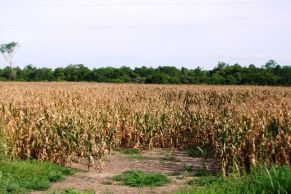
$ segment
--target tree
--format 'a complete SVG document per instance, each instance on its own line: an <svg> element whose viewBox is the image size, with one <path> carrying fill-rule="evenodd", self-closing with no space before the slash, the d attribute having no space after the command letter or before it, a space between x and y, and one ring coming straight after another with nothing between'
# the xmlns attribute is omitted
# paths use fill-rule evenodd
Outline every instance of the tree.
<svg viewBox="0 0 291 194"><path fill-rule="evenodd" d="M274 60L270 60L265 64L264 68L268 69L272 69L276 67L277 66L277 62Z"/></svg>
<svg viewBox="0 0 291 194"><path fill-rule="evenodd" d="M152 83L159 84L167 84L171 83L169 81L170 76L164 73L163 73L158 72L154 74L149 76L150 77L146 78L145 83L150 83L154 84Z"/></svg>
<svg viewBox="0 0 291 194"><path fill-rule="evenodd" d="M121 83L145 83L168 84L235 84L240 85L244 84L259 85L282 85L291 86L291 66L281 66L273 60L269 60L264 66L258 67L252 64L248 66L242 66L238 64L231 65L221 62L213 70L203 70L202 68L198 67L194 69L188 69L184 68L178 69L176 67L168 66L161 66L157 68L147 67L143 66L139 68L132 69L129 67L123 66L119 68L108 67L96 69L90 69L81 64L74 65L70 65L64 68L58 68L54 69L48 68L38 68L28 64L25 68L14 67L12 68L8 66L2 69L0 67L0 80L2 81L11 80L11 68L15 73L17 70L17 78L13 77L15 81L91 81L98 82ZM8 50L1 44L1 53L8 54Z"/></svg>
<svg viewBox="0 0 291 194"><path fill-rule="evenodd" d="M74 82L81 81L90 81L90 69L89 69L82 64L78 64L76 65L71 65L67 66L64 70L64 73L66 81L76 81Z"/></svg>
<svg viewBox="0 0 291 194"><path fill-rule="evenodd" d="M15 48L18 46L18 43L14 42L10 42L12 43L5 44L1 44L0 47L0 52L2 55L4 59L10 66L11 71L11 75L10 75L12 80L15 80L16 76L16 72L13 69L13 60Z"/></svg>

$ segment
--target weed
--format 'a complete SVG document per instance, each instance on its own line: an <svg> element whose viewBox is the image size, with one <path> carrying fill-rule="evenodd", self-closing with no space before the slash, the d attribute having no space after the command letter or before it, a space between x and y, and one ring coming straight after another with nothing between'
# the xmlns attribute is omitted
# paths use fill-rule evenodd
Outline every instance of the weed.
<svg viewBox="0 0 291 194"><path fill-rule="evenodd" d="M110 191L106 191L101 194L114 194L114 193Z"/></svg>
<svg viewBox="0 0 291 194"><path fill-rule="evenodd" d="M193 170L193 166L187 163L184 163L183 165L184 171L188 172L192 172Z"/></svg>
<svg viewBox="0 0 291 194"><path fill-rule="evenodd" d="M128 171L124 172L121 174L114 177L113 176L113 180L122 182L126 185L133 187L138 187L149 186L153 187L160 186L164 185L170 182L169 178L166 176L159 173L147 173L140 170L130 170L132 171Z"/></svg>
<svg viewBox="0 0 291 194"><path fill-rule="evenodd" d="M161 159L167 161L179 162L180 160L177 158L171 153L169 153L165 154L165 156Z"/></svg>
<svg viewBox="0 0 291 194"><path fill-rule="evenodd" d="M112 180L107 178L108 179L103 180L102 183L102 184L107 185L112 185L113 183L113 181Z"/></svg>
<svg viewBox="0 0 291 194"><path fill-rule="evenodd" d="M137 148L120 148L119 151L120 151L124 154L130 154L128 155L135 154L140 154L141 152L141 150Z"/></svg>
<svg viewBox="0 0 291 194"><path fill-rule="evenodd" d="M49 193L50 194L95 194L96 192L92 189L87 189L82 191L72 188L68 188L63 190L59 190Z"/></svg>
<svg viewBox="0 0 291 194"><path fill-rule="evenodd" d="M0 193L16 193L20 192L21 193L27 190L44 190L49 187L51 182L54 182L62 179L64 176L73 174L74 172L73 170L47 162L29 161L7 161L0 163Z"/></svg>
<svg viewBox="0 0 291 194"><path fill-rule="evenodd" d="M193 187L190 189L182 189L177 192L177 194L184 193L192 194L213 193L221 194L226 193L232 194L261 193L267 193L265 194L274 193L291 193L291 172L290 167L286 166L282 166L278 167L274 166L268 166L262 165L257 168L252 170L250 174L242 176L238 176L237 174L233 174L226 178L214 176L197 177L187 182L187 183Z"/></svg>
<svg viewBox="0 0 291 194"><path fill-rule="evenodd" d="M169 176L177 176L181 175L181 172L180 172L174 171L176 172L172 172L167 175Z"/></svg>

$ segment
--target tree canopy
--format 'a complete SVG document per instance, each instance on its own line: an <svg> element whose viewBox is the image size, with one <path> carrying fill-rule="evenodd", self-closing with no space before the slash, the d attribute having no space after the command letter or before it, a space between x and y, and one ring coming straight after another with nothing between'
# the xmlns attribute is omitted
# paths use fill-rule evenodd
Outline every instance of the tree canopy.
<svg viewBox="0 0 291 194"><path fill-rule="evenodd" d="M11 71L10 75L10 79L15 80L16 76L16 73L13 68L13 60L14 52L16 48L18 45L18 43L16 42L10 42L12 43L2 44L0 46L0 53L3 57L4 59L10 66Z"/></svg>
<svg viewBox="0 0 291 194"><path fill-rule="evenodd" d="M123 66L119 68L109 67L96 68L90 69L81 64L70 65L66 67L61 67L53 69L49 68L39 68L29 65L23 68L7 66L9 67L0 68L0 80L5 81L10 79L11 67L15 73L16 71L15 80L18 81L72 81L77 82L81 81L92 82L123 83L174 84L212 84L235 85L280 85L291 86L291 66L282 66L278 64L274 60L270 60L263 67L257 67L254 65L250 65L246 67L237 64L231 65L221 62L217 66L211 70L204 70L198 66L196 69L178 68L171 66L160 66L156 68L142 66L133 69L129 67Z"/></svg>

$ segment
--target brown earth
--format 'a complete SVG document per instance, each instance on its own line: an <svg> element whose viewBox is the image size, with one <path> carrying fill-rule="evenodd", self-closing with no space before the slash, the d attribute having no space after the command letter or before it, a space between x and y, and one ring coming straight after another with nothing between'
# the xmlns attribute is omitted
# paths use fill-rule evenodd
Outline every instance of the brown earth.
<svg viewBox="0 0 291 194"><path fill-rule="evenodd" d="M123 194L146 193L167 193L172 192L185 185L188 180L202 170L202 159L189 157L185 151L164 149L155 149L150 151L144 151L138 155L128 155L115 151L110 156L106 156L105 161L105 165L100 172L92 168L88 169L87 162L84 160L79 163L75 163L71 166L77 169L77 173L71 176L67 177L62 181L55 183L53 183L49 190L40 192L33 192L30 194L42 194L69 188L74 188L79 190L92 189L96 191L96 193L114 193ZM165 186L157 187L145 187L139 188L126 186L108 179L125 171L137 169L149 172L158 172L169 176L171 182ZM210 171L217 171L214 164L213 160L209 160L212 162L207 161L207 169ZM189 171L189 166L192 166Z"/></svg>

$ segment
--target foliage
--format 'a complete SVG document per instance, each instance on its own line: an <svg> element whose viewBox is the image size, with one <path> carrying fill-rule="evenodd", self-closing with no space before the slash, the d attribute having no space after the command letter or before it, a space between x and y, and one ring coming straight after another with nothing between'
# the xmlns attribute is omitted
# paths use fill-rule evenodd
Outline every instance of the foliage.
<svg viewBox="0 0 291 194"><path fill-rule="evenodd" d="M184 163L183 166L184 171L187 172L192 172L193 170L193 166L192 165L188 163Z"/></svg>
<svg viewBox="0 0 291 194"><path fill-rule="evenodd" d="M148 173L138 170L130 170L132 171L128 171L124 172L120 175L113 177L113 180L122 182L126 185L134 187L138 187L149 186L153 187L160 186L164 185L170 182L170 181L167 176L163 175L159 173Z"/></svg>
<svg viewBox="0 0 291 194"><path fill-rule="evenodd" d="M232 194L256 194L263 193L267 194L276 193L291 193L291 172L290 167L286 166L270 166L262 165L257 168L252 170L251 174L240 176L233 174L232 176L225 178L210 176L194 178L188 182L189 185L193 185L191 189L182 189L176 193L180 193L197 194L201 193L210 194L214 193L221 194L227 193Z"/></svg>
<svg viewBox="0 0 291 194"><path fill-rule="evenodd" d="M213 157L214 154L213 151L210 146L206 146L202 148L198 146L198 147L189 148L187 151L188 155L191 157Z"/></svg>
<svg viewBox="0 0 291 194"><path fill-rule="evenodd" d="M134 154L140 154L141 150L137 148L120 148L119 150L124 154L131 154L129 155Z"/></svg>
<svg viewBox="0 0 291 194"><path fill-rule="evenodd" d="M54 69L48 68L37 68L30 65L27 66L22 69L17 67L18 68L6 67L0 70L0 80L10 80L11 76L11 69L18 74L15 76L16 80L21 81L72 81L77 82L81 81L94 82L125 83L142 83L165 84L212 84L235 85L291 85L291 66L281 66L273 60L269 60L266 65L260 68L253 65L246 67L241 66L238 64L231 65L221 62L212 70L203 70L199 67L194 69L188 69L183 67L179 69L175 67L167 66L159 66L158 68L138 67L133 69L123 66L119 68L108 67L96 69L89 69L82 64L70 65L64 68L58 68Z"/></svg>
<svg viewBox="0 0 291 194"><path fill-rule="evenodd" d="M71 188L66 188L68 189L58 190L47 194L95 194L96 192L94 190L90 189L88 189L81 191L77 189Z"/></svg>
<svg viewBox="0 0 291 194"><path fill-rule="evenodd" d="M33 190L44 190L49 187L51 182L55 182L62 179L64 176L73 174L74 171L70 169L53 164L49 162L27 161L6 161L4 162L0 162L0 193L22 193L26 191Z"/></svg>
<svg viewBox="0 0 291 194"><path fill-rule="evenodd" d="M141 155L141 150L137 148L118 148L117 150L123 153L123 154L127 154L127 156L128 154L127 159L132 160L151 160L152 158L148 156L145 156Z"/></svg>
<svg viewBox="0 0 291 194"><path fill-rule="evenodd" d="M16 74L16 72L14 68L13 67L13 58L15 49L18 45L18 43L14 42L10 42L12 43L2 44L0 46L0 53L3 57L6 62L10 65L10 76L9 78L13 80L15 80Z"/></svg>
<svg viewBox="0 0 291 194"><path fill-rule="evenodd" d="M160 159L167 161L179 162L180 160L173 155L173 153L168 153L166 154L165 155L163 158Z"/></svg>

